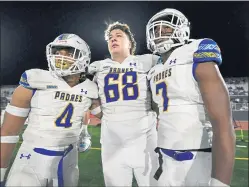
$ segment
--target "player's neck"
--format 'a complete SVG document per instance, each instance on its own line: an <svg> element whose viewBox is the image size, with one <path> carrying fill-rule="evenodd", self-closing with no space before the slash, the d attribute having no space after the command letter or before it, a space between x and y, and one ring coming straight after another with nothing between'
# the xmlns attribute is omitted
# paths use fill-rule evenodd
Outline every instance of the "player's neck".
<svg viewBox="0 0 249 187"><path fill-rule="evenodd" d="M173 51L174 50L171 50L165 53L161 54L162 62L164 64L166 62Z"/></svg>
<svg viewBox="0 0 249 187"><path fill-rule="evenodd" d="M131 54L113 54L111 57L113 61L115 61L121 63Z"/></svg>
<svg viewBox="0 0 249 187"><path fill-rule="evenodd" d="M80 75L70 75L68 76L64 76L63 78L66 83L71 87L73 87L77 85L78 83L79 85Z"/></svg>

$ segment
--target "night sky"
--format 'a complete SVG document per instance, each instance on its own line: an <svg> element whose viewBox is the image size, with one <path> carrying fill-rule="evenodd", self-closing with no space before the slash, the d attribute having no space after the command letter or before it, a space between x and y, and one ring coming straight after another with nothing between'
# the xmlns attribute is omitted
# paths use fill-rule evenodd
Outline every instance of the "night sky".
<svg viewBox="0 0 249 187"><path fill-rule="evenodd" d="M166 2L161 1L155 2L143 2L139 1L129 2L92 2L0 2L1 22L1 85L17 84L22 73L27 69L36 68L47 69L47 63L45 53L45 48L48 43L52 41L59 35L63 33L75 33L85 40L91 48L92 57L92 61L104 59L108 54L107 44L104 39L104 31L106 27L106 22L115 21L126 22L130 27L135 36L137 43L137 54L150 53L146 48L145 27L148 20L157 12L165 8L175 8L184 13L191 23L191 38L195 39L202 38L211 38L216 41L221 49L223 58L223 63L220 68L221 72L224 77L231 77L248 76L249 62L249 2Z"/></svg>

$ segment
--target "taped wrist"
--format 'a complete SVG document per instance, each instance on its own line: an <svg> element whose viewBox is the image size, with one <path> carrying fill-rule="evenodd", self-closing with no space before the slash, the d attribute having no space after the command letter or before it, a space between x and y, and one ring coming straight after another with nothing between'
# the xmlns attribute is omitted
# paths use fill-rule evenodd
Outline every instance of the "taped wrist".
<svg viewBox="0 0 249 187"><path fill-rule="evenodd" d="M231 187L228 185L223 183L217 179L213 178L212 177L209 183L209 186L216 187Z"/></svg>
<svg viewBox="0 0 249 187"><path fill-rule="evenodd" d="M1 143L17 143L19 140L19 136L1 136Z"/></svg>
<svg viewBox="0 0 249 187"><path fill-rule="evenodd" d="M91 109L91 114L94 115L98 114L102 111L100 106L97 107L92 110Z"/></svg>
<svg viewBox="0 0 249 187"><path fill-rule="evenodd" d="M7 170L7 168L0 168L1 169L0 172L1 170L0 176L1 174L1 182L5 181L4 180L5 174Z"/></svg>

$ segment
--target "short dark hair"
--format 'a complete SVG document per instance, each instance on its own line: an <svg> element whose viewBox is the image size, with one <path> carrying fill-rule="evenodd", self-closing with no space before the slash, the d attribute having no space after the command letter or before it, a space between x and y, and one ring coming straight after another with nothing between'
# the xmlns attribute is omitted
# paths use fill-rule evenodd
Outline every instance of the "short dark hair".
<svg viewBox="0 0 249 187"><path fill-rule="evenodd" d="M119 29L123 31L128 37L131 43L131 47L130 52L133 56L134 55L136 50L136 42L134 38L134 36L131 31L129 26L127 24L118 22L114 22L114 23L109 24L106 30L105 31L105 40L107 41L109 37L110 33L112 30Z"/></svg>

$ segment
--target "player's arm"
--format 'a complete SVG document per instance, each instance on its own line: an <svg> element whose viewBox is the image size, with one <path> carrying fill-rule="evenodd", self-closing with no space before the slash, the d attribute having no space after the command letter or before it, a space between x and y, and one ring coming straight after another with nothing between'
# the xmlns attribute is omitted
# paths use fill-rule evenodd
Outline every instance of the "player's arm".
<svg viewBox="0 0 249 187"><path fill-rule="evenodd" d="M91 125L95 126L100 124L101 123L101 119L97 117L93 116L90 115L92 115L90 110L86 111L88 112L85 112L84 116L84 120L83 124L86 125Z"/></svg>
<svg viewBox="0 0 249 187"><path fill-rule="evenodd" d="M224 81L219 71L218 66L211 62L209 63L203 63L198 65L196 69L196 75L205 106L208 112L212 125L213 129L212 158L212 178L217 179L223 183L229 185L231 181L233 172L235 151L235 135L232 120L229 95Z"/></svg>
<svg viewBox="0 0 249 187"><path fill-rule="evenodd" d="M195 77L199 85L199 88L206 108L212 124L213 131L212 154L212 175L211 186L217 186L230 185L232 177L234 164L235 148L235 135L232 121L232 117L230 105L230 101L228 92L227 88L218 68L217 64L221 63L220 51L216 49L212 51L212 50L205 51L203 46L199 52L204 53L211 53L215 54L210 57L201 58L197 53L194 58L194 61L197 65L195 71ZM217 45L214 41L210 40L211 41L206 41L206 44L210 44Z"/></svg>
<svg viewBox="0 0 249 187"><path fill-rule="evenodd" d="M92 104L88 111L87 110L84 114L84 119L83 123L84 125L88 125L90 124L95 126L96 125L100 124L101 122L102 113L101 110L100 103L99 99L92 99ZM94 115L94 117L91 117L91 115Z"/></svg>
<svg viewBox="0 0 249 187"><path fill-rule="evenodd" d="M25 88L22 86L18 86L15 90L12 96L11 102L10 103L6 108L3 123L1 127L1 160L0 164L1 172L1 181L8 166L15 146L19 139L19 134L21 131L23 127L25 121L29 113L30 109L30 103L32 96L32 90Z"/></svg>
<svg viewBox="0 0 249 187"><path fill-rule="evenodd" d="M230 184L232 177L234 164L235 150L235 135L232 120L229 95L224 81L222 77L216 64L210 62L208 63L203 63L198 65L196 69L196 75L205 106L208 112L211 122L213 130L213 134L212 153L213 153L212 160L212 177L228 185Z"/></svg>
<svg viewBox="0 0 249 187"><path fill-rule="evenodd" d="M85 113L85 117L86 121L83 123L86 125L90 124L94 125L98 125L102 116L102 111L100 105L101 105L100 100L98 97L98 87L96 83L96 75L94 76L95 80L89 82L89 85L91 88L88 93L89 95L89 99L91 99L91 106L90 106L88 111ZM95 117L96 118L92 118L91 115L94 115ZM96 120L94 119L99 118Z"/></svg>
<svg viewBox="0 0 249 187"><path fill-rule="evenodd" d="M100 99L92 99L92 104L90 108L91 113L90 111L90 113L96 117L100 119L102 118L102 113Z"/></svg>

